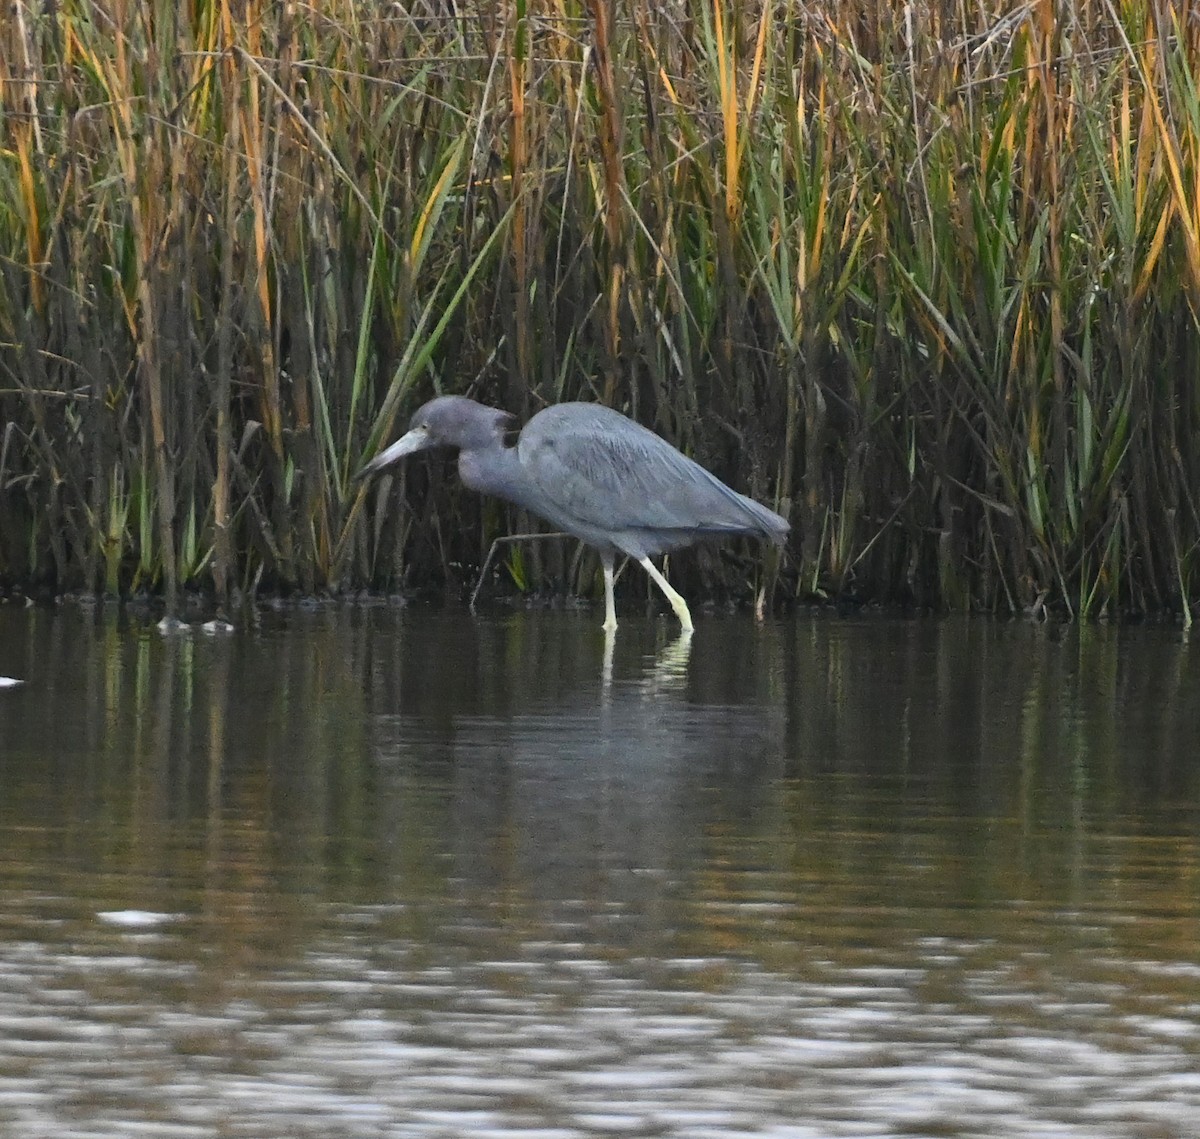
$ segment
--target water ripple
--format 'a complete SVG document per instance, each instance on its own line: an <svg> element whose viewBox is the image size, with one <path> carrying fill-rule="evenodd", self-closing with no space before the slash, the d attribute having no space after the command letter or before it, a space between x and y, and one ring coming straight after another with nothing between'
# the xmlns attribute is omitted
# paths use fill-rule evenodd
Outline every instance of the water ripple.
<svg viewBox="0 0 1200 1139"><path fill-rule="evenodd" d="M380 946L312 952L302 964L223 994L187 967L128 952L68 952L35 942L7 943L0 954L0 1121L13 1139L58 1135L406 1136L418 1137L664 1135L690 1139L743 1136L959 1134L1097 1139L1187 1132L1200 1115L1197 1009L1164 1018L1127 1007L1116 1020L1096 1021L1091 1007L1071 1002L1026 960L997 958L991 946L959 943L949 963L942 946L917 966L892 964L815 969L810 977L781 974L735 958L604 961L533 940L507 958L442 966L379 968ZM397 963L420 959L419 945L391 944L384 955ZM167 1000L161 986L186 984L187 1000ZM1131 985L1110 995L1136 1007L1140 992ZM1109 958L1101 972L1122 971L1129 963Z"/></svg>

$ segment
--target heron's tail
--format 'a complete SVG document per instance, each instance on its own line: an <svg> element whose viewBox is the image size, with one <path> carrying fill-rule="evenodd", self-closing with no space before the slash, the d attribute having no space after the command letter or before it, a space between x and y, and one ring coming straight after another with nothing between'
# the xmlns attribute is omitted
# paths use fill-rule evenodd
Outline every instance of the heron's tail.
<svg viewBox="0 0 1200 1139"><path fill-rule="evenodd" d="M779 514L758 502L744 495L738 494L740 503L748 516L745 532L749 534L755 534L777 545L784 545L791 528L789 522Z"/></svg>

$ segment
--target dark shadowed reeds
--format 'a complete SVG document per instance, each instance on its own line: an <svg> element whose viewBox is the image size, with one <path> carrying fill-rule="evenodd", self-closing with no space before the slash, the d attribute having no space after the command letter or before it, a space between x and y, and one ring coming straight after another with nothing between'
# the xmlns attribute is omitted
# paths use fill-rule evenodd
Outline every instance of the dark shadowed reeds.
<svg viewBox="0 0 1200 1139"><path fill-rule="evenodd" d="M0 32L0 579L110 593L204 587L222 599L260 584L307 592L460 577L504 520L417 464L390 486L358 487L351 473L434 390L463 390L521 413L564 398L604 399L660 431L738 487L789 514L796 528L777 597L855 596L941 607L1088 614L1187 609L1196 588L1200 471L1200 12L1189 2L886 7L849 0L820 5L524 0L484 7L196 0L186 4L17 0ZM740 592L755 571L734 552L687 561L709 584Z"/></svg>

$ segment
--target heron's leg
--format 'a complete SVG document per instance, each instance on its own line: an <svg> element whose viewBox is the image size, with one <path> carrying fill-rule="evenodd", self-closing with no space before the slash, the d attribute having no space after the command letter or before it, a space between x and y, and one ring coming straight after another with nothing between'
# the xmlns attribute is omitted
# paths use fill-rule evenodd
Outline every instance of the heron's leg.
<svg viewBox="0 0 1200 1139"><path fill-rule="evenodd" d="M602 628L610 634L618 627L615 613L614 588L614 563L612 557L604 557L602 561L605 591L605 620Z"/></svg>
<svg viewBox="0 0 1200 1139"><path fill-rule="evenodd" d="M498 537L493 541L480 573L469 604L469 611L474 615L478 596L484 584L488 570L498 547L503 544L519 541L569 537L570 535L560 532L537 532L535 533L516 534Z"/></svg>
<svg viewBox="0 0 1200 1139"><path fill-rule="evenodd" d="M673 589L661 572L654 566L649 557L642 557L639 562L651 578L660 589L670 604L680 622L682 631L689 634L695 630L686 601L677 591Z"/></svg>

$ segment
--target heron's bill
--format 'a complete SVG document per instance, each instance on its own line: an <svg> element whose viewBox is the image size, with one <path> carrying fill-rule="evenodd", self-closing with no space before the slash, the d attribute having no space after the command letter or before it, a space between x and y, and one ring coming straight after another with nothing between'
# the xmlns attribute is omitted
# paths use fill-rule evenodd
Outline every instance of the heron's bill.
<svg viewBox="0 0 1200 1139"><path fill-rule="evenodd" d="M361 479L367 478L404 457L428 448L432 445L427 430L422 427L412 429L380 453L360 470L356 478Z"/></svg>

